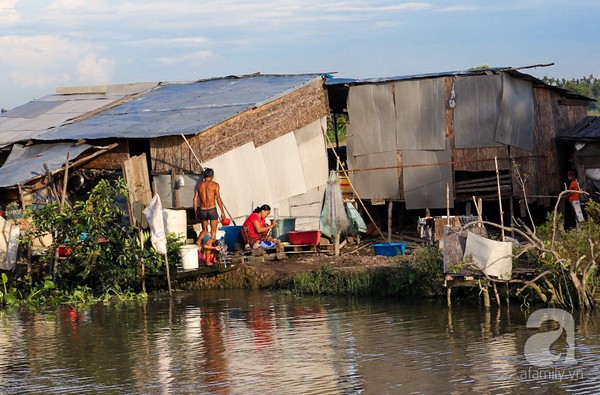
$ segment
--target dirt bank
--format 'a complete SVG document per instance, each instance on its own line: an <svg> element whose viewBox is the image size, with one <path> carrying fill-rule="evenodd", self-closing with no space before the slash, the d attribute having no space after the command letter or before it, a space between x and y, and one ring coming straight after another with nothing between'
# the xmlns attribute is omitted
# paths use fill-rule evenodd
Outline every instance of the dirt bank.
<svg viewBox="0 0 600 395"><path fill-rule="evenodd" d="M382 256L366 255L353 255L342 252L341 256L332 256L320 253L288 255L287 259L277 260L256 259L250 258L246 264L236 264L232 271L217 271L191 279L181 284L186 288L256 288L285 287L293 281L294 277L303 273L313 272L324 266L335 269L344 270L365 270L397 266L397 259Z"/></svg>

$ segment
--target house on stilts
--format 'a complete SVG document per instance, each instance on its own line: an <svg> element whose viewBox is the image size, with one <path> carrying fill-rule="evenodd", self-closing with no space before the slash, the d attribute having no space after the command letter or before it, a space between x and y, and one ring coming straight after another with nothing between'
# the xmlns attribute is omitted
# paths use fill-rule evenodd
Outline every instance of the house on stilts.
<svg viewBox="0 0 600 395"><path fill-rule="evenodd" d="M277 209L280 216L295 217L297 229L318 229L322 197L327 182L328 167L324 133L329 112L327 92L322 74L276 75L256 74L183 82L145 83L88 87L59 88L56 93L28 103L0 115L0 206L10 209L14 219L24 207L45 203L48 198L48 175L55 180L59 193L63 190L64 174L68 162L67 194L74 199L84 195L97 179L124 175L137 201L146 205L153 192L159 194L164 208L187 209L188 229L194 221L192 211L194 191L203 168L209 167L214 169L229 216L240 222L257 206L266 203Z"/></svg>
<svg viewBox="0 0 600 395"><path fill-rule="evenodd" d="M506 223L515 215L525 216L525 202L545 208L551 207L563 187L565 155L556 136L575 125L586 116L587 106L592 99L545 83L541 80L522 72L522 68L501 67L493 68L360 80L331 78L326 81L332 114L346 114L349 119L346 132L347 164L350 179L359 196L374 204L401 202L400 217L426 214L424 209L440 209L444 215L449 207L455 215L470 214L473 196L485 201L498 201L497 170L499 174L501 195L505 205ZM497 221L492 212L498 212L496 204L488 213ZM384 211L396 216L396 208Z"/></svg>

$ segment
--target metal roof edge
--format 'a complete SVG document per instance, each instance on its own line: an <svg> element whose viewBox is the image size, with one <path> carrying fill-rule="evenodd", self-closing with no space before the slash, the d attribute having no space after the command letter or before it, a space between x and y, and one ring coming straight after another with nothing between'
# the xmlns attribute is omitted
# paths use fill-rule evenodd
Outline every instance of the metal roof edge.
<svg viewBox="0 0 600 395"><path fill-rule="evenodd" d="M587 101L593 101L597 100L547 83L542 80L528 74L518 71L524 69L553 66L553 62L548 64L539 64L527 66L513 67L493 67L481 69L477 69L420 74L401 76L362 79L342 78L335 77L326 79L326 86L347 85L357 85L412 80L418 79L437 78L452 76L462 76L485 75L493 74L503 72L508 74L512 77L522 79L531 82L533 86L548 88L572 99Z"/></svg>
<svg viewBox="0 0 600 395"><path fill-rule="evenodd" d="M583 118L570 128L557 135L557 138L561 140L584 141L595 141L600 140L600 132L597 137L592 134L590 135L581 134L588 128L592 129L596 128L596 129L600 130L600 116L592 116L588 115Z"/></svg>

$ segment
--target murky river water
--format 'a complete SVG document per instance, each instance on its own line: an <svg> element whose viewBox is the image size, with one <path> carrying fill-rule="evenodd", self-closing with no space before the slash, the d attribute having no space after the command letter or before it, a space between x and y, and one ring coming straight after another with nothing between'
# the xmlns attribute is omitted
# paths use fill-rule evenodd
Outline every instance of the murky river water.
<svg viewBox="0 0 600 395"><path fill-rule="evenodd" d="M525 343L544 328L525 328L529 312L518 308L485 311L476 306L455 306L450 310L438 302L424 301L410 303L389 299L369 299L297 297L263 291L203 291L176 295L173 299L152 297L146 302L114 305L97 305L83 309L62 308L50 313L5 312L0 317L0 394L394 394L490 394L503 393L600 394L600 315L584 316L575 315L575 365L566 365L567 337L562 335L552 346L551 352L562 357L549 367L535 367L528 362Z"/></svg>

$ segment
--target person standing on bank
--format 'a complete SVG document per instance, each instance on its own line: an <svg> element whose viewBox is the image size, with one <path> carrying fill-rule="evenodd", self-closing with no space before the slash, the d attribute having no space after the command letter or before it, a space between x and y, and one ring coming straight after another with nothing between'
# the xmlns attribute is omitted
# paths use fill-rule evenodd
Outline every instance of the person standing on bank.
<svg viewBox="0 0 600 395"><path fill-rule="evenodd" d="M579 195L579 192L571 192L567 194L567 196L569 202L572 207L575 219L577 225L585 220L582 212ZM574 170L570 170L567 172L567 176L569 183L568 190L575 191L580 191L580 187L577 180L577 172Z"/></svg>
<svg viewBox="0 0 600 395"><path fill-rule="evenodd" d="M213 181L214 177L214 173L213 169L207 168L203 171L203 181L198 184L195 191L193 202L196 221L201 223L202 228L197 241L199 248L202 248L203 238L208 232L208 227L210 222L210 229L211 239L216 240L216 234L218 225L219 217L216 206L218 205L221 212L221 219L226 218L224 207L220 194L220 188L219 184ZM200 199L200 205L197 203Z"/></svg>

